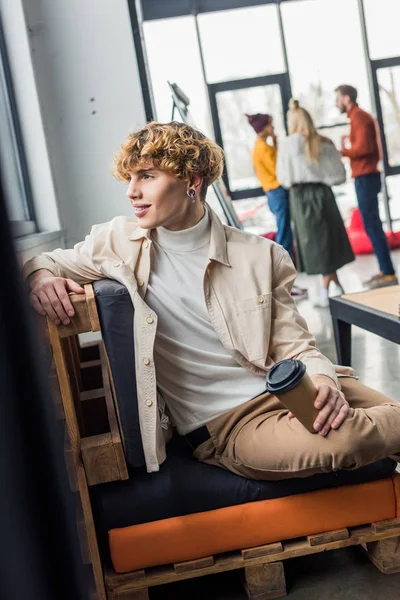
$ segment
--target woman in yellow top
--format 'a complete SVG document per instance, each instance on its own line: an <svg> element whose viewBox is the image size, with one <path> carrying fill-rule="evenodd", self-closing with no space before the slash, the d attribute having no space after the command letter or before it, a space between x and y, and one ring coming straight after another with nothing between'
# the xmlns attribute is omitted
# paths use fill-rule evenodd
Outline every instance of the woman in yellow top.
<svg viewBox="0 0 400 600"><path fill-rule="evenodd" d="M272 117L267 114L246 115L250 124L258 135L254 146L252 158L256 174L267 197L268 206L276 219L277 227L276 242L284 247L293 259L293 236L291 228L291 222L288 191L281 186L276 176L277 149ZM267 142L268 138L272 138L272 146Z"/></svg>

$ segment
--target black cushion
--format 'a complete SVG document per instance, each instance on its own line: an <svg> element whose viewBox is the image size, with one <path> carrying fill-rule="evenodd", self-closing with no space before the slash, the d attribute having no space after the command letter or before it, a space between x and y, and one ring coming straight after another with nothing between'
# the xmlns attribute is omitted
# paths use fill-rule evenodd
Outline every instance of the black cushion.
<svg viewBox="0 0 400 600"><path fill-rule="evenodd" d="M104 279L97 281L93 284L103 337L109 360L115 388L126 449L126 460L128 465L132 467L139 467L145 464L138 413L133 330L133 306L127 288L118 282L112 280Z"/></svg>

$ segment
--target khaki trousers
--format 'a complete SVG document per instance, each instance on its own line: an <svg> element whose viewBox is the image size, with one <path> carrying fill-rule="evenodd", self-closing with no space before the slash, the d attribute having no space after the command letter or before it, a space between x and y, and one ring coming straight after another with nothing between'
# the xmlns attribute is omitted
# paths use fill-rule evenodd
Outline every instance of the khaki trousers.
<svg viewBox="0 0 400 600"><path fill-rule="evenodd" d="M342 390L351 408L347 417L338 430L331 430L326 437L308 432L297 419L289 419L287 410L276 397L266 393L210 421L207 425L211 438L199 446L194 453L194 457L203 462L219 466L247 478L261 480L273 480L296 477L306 477L318 473L346 469L352 470L400 452L400 403L393 401L384 395L363 385L353 378L340 378Z"/></svg>

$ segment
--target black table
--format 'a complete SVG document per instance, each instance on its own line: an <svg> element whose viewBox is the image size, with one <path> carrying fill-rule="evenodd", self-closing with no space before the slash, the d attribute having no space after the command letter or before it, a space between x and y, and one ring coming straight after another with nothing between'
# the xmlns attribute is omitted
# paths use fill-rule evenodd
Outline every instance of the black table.
<svg viewBox="0 0 400 600"><path fill-rule="evenodd" d="M388 292L382 289L343 296L328 299L332 318L338 365L351 365L351 326L354 325L378 335L400 345L400 317L371 306L371 299L375 306L380 304L380 299L384 300L387 308L388 304L388 295L392 296L390 311L395 306L396 314L400 303L400 286L393 286ZM368 305L362 304L364 298Z"/></svg>

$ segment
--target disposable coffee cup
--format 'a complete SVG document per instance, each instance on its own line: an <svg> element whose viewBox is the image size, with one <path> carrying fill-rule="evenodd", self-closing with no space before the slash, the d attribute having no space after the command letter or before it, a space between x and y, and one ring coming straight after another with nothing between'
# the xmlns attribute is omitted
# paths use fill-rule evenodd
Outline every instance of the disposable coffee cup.
<svg viewBox="0 0 400 600"><path fill-rule="evenodd" d="M318 392L311 379L306 372L306 367L301 361L288 359L279 362L268 372L266 380L267 387L267 391L278 398L286 408L292 412L295 416L310 433L317 433L313 426L319 411L313 406Z"/></svg>

